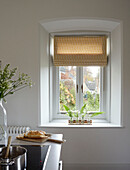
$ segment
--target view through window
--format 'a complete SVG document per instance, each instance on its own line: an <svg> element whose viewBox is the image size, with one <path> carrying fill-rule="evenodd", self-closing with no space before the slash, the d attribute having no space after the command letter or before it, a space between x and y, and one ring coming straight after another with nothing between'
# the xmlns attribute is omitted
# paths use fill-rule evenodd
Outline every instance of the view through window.
<svg viewBox="0 0 130 170"><path fill-rule="evenodd" d="M59 78L60 82L59 80L60 86L60 111L65 111L63 105L67 105L71 110L75 110L76 108L76 67L74 66L61 66L63 67L59 67Z"/></svg>
<svg viewBox="0 0 130 170"><path fill-rule="evenodd" d="M90 111L99 111L100 97L100 67L83 67L83 104L87 104L86 107L87 105L87 110Z"/></svg>
<svg viewBox="0 0 130 170"><path fill-rule="evenodd" d="M99 111L100 109L100 67L93 66L89 67L82 67L80 72L79 69L75 66L60 66L59 69L59 95L59 111L61 112L65 111L63 105L67 105L71 110L81 109L80 108L76 108L76 104L79 105L79 100L82 101L83 104L86 104L88 112L89 111ZM76 95L76 93L79 93L79 88L80 88L79 84L81 84L81 94L83 95ZM79 80L83 82L79 82L76 80Z"/></svg>

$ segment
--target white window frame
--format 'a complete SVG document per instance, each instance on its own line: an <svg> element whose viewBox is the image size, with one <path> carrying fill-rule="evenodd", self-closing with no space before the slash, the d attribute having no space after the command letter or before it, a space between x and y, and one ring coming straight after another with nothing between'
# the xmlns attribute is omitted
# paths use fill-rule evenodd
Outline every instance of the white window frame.
<svg viewBox="0 0 130 170"><path fill-rule="evenodd" d="M105 114L100 115L95 118L97 119L101 119L106 120L110 122L111 115L110 114L110 93L110 56L111 56L109 52L108 61L108 66L103 68L100 68L100 84L104 84L102 85L104 86L100 85L100 110L105 112ZM53 79L53 84L50 84L50 105L50 114L51 120L60 119L65 119L69 118L65 115L63 114L57 114L57 113L59 110L59 105L57 101L55 100L59 98L59 76L58 67L53 67L52 72L50 72L51 76L50 75L50 79ZM85 33L77 32L79 33L74 33L74 35L107 35L109 40L108 40L110 44L110 33L98 32L99 33L91 32ZM81 77L80 75L80 79L81 79L79 82L79 77L77 74L76 85L77 83L79 87L81 87L83 80L83 76ZM79 109L80 109L83 104L83 101L81 100L77 103L79 103L79 107L76 102L76 108ZM81 89L82 88L79 88L79 93L77 94L76 92L76 98L79 94L78 99L81 99L82 94ZM72 33L56 33L57 36L58 35L72 35ZM83 70L80 66L78 73L83 71ZM53 65L53 63L52 59L50 59L50 65ZM102 92L105 90L107 85L107 91L105 91L105 93ZM50 34L50 37L54 36L55 34ZM107 96L107 97L103 95L106 94ZM107 78L105 78L106 76L107 74ZM52 80L49 81L52 82ZM51 56L49 57L51 58ZM105 87L104 85L105 83Z"/></svg>

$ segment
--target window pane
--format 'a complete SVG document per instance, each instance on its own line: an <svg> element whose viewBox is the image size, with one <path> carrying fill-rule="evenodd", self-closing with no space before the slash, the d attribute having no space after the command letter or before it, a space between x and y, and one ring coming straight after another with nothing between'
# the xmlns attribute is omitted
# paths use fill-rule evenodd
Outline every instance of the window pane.
<svg viewBox="0 0 130 170"><path fill-rule="evenodd" d="M83 104L87 103L87 110L90 111L99 111L100 97L100 67L83 67Z"/></svg>
<svg viewBox="0 0 130 170"><path fill-rule="evenodd" d="M65 111L64 107L63 106L63 105L67 105L71 110L75 110L76 108L76 67L74 66L60 66L59 69L59 75L60 91L60 111Z"/></svg>

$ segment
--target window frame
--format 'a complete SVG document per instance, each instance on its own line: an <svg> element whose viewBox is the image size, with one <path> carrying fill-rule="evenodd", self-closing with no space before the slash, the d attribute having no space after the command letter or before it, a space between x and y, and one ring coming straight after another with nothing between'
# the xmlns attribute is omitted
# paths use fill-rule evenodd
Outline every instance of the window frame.
<svg viewBox="0 0 130 170"><path fill-rule="evenodd" d="M59 112L59 102L60 101L56 102L59 98L60 96L59 81L59 67L55 67L56 73L57 74L53 75L55 80L56 80L56 90L54 90L54 95L56 100L54 100L54 105L56 106L54 110L56 110L53 113L53 118L56 119L67 119L67 116L65 116L66 111L62 112ZM81 110L80 109L83 105L83 95L82 91L81 86L83 82L83 69L82 67L78 67L76 70L77 74L76 79L76 85L78 85L78 94L76 91L76 106L77 110ZM98 111L102 111L103 105L102 107L103 102L103 98L102 94L103 86L101 82L103 81L103 76L101 76L103 71L103 68L100 68L100 110ZM105 119L105 115L99 115L101 116L97 116L96 119ZM80 81L79 79L80 77Z"/></svg>
<svg viewBox="0 0 130 170"><path fill-rule="evenodd" d="M59 107L58 102L56 102L56 97L58 100L59 96L59 86L58 67L53 67L53 70L51 74L53 74L53 84L51 86L50 84L50 89L52 88L53 90L49 90L50 94L50 114L50 121L57 119L68 119L68 117L64 114L57 114ZM100 110L103 111L104 107L104 94L103 95L104 87L104 81L106 85L107 83L108 88L107 93L110 94L110 73L111 67L110 60L111 56L109 52L108 59L108 66L100 68ZM110 119L111 117L109 109L110 109L110 95L107 96L108 99L106 99L105 100L107 100L107 104L105 105L108 105L107 110L105 107L105 113L107 114L100 115L92 119L102 120L106 120L110 122ZM97 36L102 35L107 35L109 40L108 40L110 44L111 37L109 32L103 33L105 32L98 32L98 33L93 32L81 33L77 32L73 34L76 35L85 35L85 36L89 35L93 35ZM76 82L77 80L79 87L82 87L81 86L81 85L83 81L83 76L80 76L80 80L81 79L79 82L79 77L77 74ZM81 99L78 103L79 103L79 107L77 103L76 101L76 108L78 108L78 109L83 105L83 101ZM58 35L72 35L72 33L56 33L57 36ZM81 89L82 88L79 88L79 95L78 99L82 98L81 97L82 95ZM77 70L79 70L78 73L81 72L83 72L83 69L80 67L79 66ZM54 33L52 33L48 35L50 38L54 36L56 34ZM53 63L52 59L50 59L49 58L49 63L51 63L50 65L54 65L52 63ZM108 77L106 78L109 80L106 80L105 75L106 73ZM52 76L50 76L50 80L52 77ZM53 92L53 97L51 97L52 95ZM55 83L54 82L54 80L56 80ZM76 92L76 98L77 96L77 94ZM108 84L109 81L109 86ZM51 58L51 54L50 57ZM54 75L55 74L57 75Z"/></svg>

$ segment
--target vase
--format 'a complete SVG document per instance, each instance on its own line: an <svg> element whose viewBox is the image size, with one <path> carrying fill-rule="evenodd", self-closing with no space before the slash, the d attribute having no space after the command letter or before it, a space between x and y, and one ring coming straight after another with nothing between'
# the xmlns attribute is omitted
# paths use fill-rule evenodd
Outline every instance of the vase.
<svg viewBox="0 0 130 170"><path fill-rule="evenodd" d="M2 145L3 143L6 147L7 145L7 114L5 109L2 103L2 99L0 99L0 143L2 140Z"/></svg>
<svg viewBox="0 0 130 170"><path fill-rule="evenodd" d="M68 124L72 124L73 122L73 118L71 117L69 117Z"/></svg>

